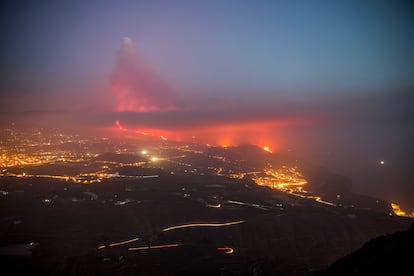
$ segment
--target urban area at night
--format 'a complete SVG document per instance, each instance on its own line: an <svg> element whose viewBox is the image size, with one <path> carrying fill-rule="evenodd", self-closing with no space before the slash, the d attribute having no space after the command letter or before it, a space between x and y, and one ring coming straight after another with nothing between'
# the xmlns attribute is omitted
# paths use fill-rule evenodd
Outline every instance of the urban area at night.
<svg viewBox="0 0 414 276"><path fill-rule="evenodd" d="M414 59L414 4L407 0L288 1L278 0L169 0L35 0L3 0L0 5L1 30L0 61L0 263L3 271L16 275L46 275L79 276L93 275L194 276L305 276L344 275L406 275L412 268L414 253Z"/></svg>

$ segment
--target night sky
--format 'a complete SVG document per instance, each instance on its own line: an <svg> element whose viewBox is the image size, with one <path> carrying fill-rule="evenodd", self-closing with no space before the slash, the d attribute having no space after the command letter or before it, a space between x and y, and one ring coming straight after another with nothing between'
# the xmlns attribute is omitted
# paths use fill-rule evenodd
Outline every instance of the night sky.
<svg viewBox="0 0 414 276"><path fill-rule="evenodd" d="M189 140L216 145L248 143L270 147L274 152L297 151L317 163L349 176L354 180L355 190L406 203L414 202L414 145L414 112L411 105L414 101L414 5L408 1L145 1L1 1L0 18L2 25L0 81L2 124L10 124L14 116L23 116L29 112L33 124L58 123L72 127L80 125L92 128L121 127L164 136L172 140ZM378 166L381 159L386 164Z"/></svg>

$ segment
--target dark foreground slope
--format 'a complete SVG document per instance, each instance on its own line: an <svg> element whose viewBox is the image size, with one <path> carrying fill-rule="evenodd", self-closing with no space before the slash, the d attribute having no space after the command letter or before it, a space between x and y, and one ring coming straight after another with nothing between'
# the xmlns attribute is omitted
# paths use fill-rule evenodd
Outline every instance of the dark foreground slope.
<svg viewBox="0 0 414 276"><path fill-rule="evenodd" d="M410 229L405 231L401 231L394 234L389 234L371 240L358 250L335 262L327 269L313 274L314 276L335 275L413 275L412 262L414 259L414 222Z"/></svg>
<svg viewBox="0 0 414 276"><path fill-rule="evenodd" d="M59 180L32 178L19 179L10 177L0 178L0 187L8 193L0 198L0 261L3 268L13 272L31 275L303 275L325 268L334 261L358 249L370 239L409 228L411 220L374 211L328 205L256 185L247 179L233 179L215 176L162 176L158 178L142 179L110 179L98 184L81 185ZM170 228L191 223L224 223L241 222L220 227L192 227Z"/></svg>

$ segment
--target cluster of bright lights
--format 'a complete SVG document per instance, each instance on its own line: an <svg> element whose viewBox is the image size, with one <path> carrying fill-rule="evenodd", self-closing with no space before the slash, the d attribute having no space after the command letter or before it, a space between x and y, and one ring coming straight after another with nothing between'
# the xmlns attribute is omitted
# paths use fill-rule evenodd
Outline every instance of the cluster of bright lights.
<svg viewBox="0 0 414 276"><path fill-rule="evenodd" d="M152 162L155 162L160 160L159 157L155 156L151 156L149 160ZM148 150L144 149L142 151L141 149L141 154L145 156L148 156L149 154Z"/></svg>
<svg viewBox="0 0 414 276"><path fill-rule="evenodd" d="M165 232L178 229L194 227L225 227L240 224L247 222L243 220L239 221L236 221L224 223L194 223L178 225L169 227L162 230L162 232Z"/></svg>
<svg viewBox="0 0 414 276"><path fill-rule="evenodd" d="M394 203L391 203L391 206L395 215L400 216L410 217L414 218L414 212L411 214L410 214L403 210L401 208L398 204Z"/></svg>
<svg viewBox="0 0 414 276"><path fill-rule="evenodd" d="M265 151L272 153L272 151L269 146L264 146L263 149Z"/></svg>
<svg viewBox="0 0 414 276"><path fill-rule="evenodd" d="M275 169L269 168L264 171L267 176L257 176L252 179L259 185L267 186L273 189L278 189L289 193L299 197L311 199L316 201L322 203L329 205L336 205L330 202L325 201L320 197L312 194L304 189L307 184L307 181L297 167L289 167L283 166L279 169Z"/></svg>

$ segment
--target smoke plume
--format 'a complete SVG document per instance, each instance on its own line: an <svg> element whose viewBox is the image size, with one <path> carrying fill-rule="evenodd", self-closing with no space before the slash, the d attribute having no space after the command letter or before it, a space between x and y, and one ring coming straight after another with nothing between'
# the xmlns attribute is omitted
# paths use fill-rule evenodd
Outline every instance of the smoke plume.
<svg viewBox="0 0 414 276"><path fill-rule="evenodd" d="M139 112L170 111L176 109L174 105L176 97L172 91L148 65L141 58L136 47L130 38L124 37L120 48L117 55L116 65L110 77L110 86L115 99L116 110L121 112L130 111Z"/></svg>

